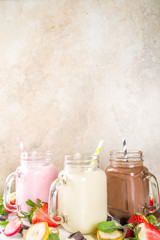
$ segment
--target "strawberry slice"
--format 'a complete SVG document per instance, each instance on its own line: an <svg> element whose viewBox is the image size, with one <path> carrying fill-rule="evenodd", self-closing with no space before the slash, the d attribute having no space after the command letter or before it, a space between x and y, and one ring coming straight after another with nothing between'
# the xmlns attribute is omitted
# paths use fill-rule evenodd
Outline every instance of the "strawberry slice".
<svg viewBox="0 0 160 240"><path fill-rule="evenodd" d="M137 226L135 231L137 232L136 236L137 235L139 240L159 240L160 238L160 231L154 226L149 223L142 223Z"/></svg>
<svg viewBox="0 0 160 240"><path fill-rule="evenodd" d="M29 199L30 200L26 201L26 204L30 206L31 208L29 212L30 213L22 212L21 210L21 214L23 214L25 219L26 217L31 225L32 224L33 224L41 222L47 222L49 227L57 227L58 225L49 218L48 213L48 203L43 202L42 203L40 199L37 199L37 204L33 202L33 201Z"/></svg>
<svg viewBox="0 0 160 240"><path fill-rule="evenodd" d="M12 219L6 226L4 230L4 235L9 236L11 236L15 234L21 229L22 225L22 224L21 220L17 217L13 219Z"/></svg>
<svg viewBox="0 0 160 240"><path fill-rule="evenodd" d="M48 203L42 203L42 207L41 208L37 207L33 213L32 219L32 223L34 224L40 222L47 222L49 227L57 227L58 225L51 220L50 219L48 216Z"/></svg>
<svg viewBox="0 0 160 240"><path fill-rule="evenodd" d="M133 215L132 215L128 221L128 224L134 224L132 225L137 226L137 224L143 223L147 223L148 222L145 216L142 215L138 213L137 213ZM127 229L127 231L125 237L126 238L130 238L134 237L134 233L130 228L129 226Z"/></svg>

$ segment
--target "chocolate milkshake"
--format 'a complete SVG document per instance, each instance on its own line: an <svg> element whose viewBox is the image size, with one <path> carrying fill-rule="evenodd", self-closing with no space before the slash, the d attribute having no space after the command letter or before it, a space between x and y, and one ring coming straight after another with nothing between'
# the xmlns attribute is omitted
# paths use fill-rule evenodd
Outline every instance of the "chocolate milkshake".
<svg viewBox="0 0 160 240"><path fill-rule="evenodd" d="M124 217L127 219L132 215L137 212L144 213L142 214L147 215L150 210L153 212L157 209L157 205L159 201L159 191L157 185L157 190L158 202L155 202L151 210L149 204L149 198L152 191L152 181L150 190L149 185L150 177L155 178L152 174L150 174L147 168L143 166L142 151L136 152L128 152L128 159L124 159L124 152L117 152L113 151L110 155L110 166L106 168L107 182L108 211L111 215L117 219ZM155 180L156 184L157 184L156 178Z"/></svg>

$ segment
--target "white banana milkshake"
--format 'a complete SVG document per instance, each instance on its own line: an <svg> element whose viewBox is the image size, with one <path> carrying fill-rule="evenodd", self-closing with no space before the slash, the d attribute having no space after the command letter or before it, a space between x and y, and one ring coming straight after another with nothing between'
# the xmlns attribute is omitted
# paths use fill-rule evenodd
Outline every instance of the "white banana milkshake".
<svg viewBox="0 0 160 240"><path fill-rule="evenodd" d="M92 157L90 156L78 155L78 157L74 155L70 156L70 155L65 157L65 162L63 171L59 173L60 182L63 178L65 183L61 184L58 189L58 210L58 216L64 215L66 222L63 222L62 225L67 231L72 232L80 231L81 233L86 234L96 231L96 227L97 223L101 222L106 220L107 216L106 177L104 171L99 168L98 157L95 160L91 165Z"/></svg>

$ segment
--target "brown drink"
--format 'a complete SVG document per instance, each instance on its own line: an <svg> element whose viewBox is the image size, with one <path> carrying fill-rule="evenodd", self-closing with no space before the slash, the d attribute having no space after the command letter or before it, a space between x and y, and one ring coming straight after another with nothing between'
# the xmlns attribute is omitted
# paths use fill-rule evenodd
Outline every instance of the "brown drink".
<svg viewBox="0 0 160 240"><path fill-rule="evenodd" d="M159 206L159 193L158 184L156 178L149 172L147 168L143 166L142 151L136 152L128 152L127 161L124 157L124 152L117 152L113 151L110 155L110 166L106 168L107 182L108 211L111 215L117 219L124 217L127 219L132 215L137 212L144 213L142 214L146 215L150 212L156 211ZM150 195L154 196L154 202L153 206L149 206ZM156 185L156 193L153 194L153 189ZM151 188L149 187L151 184Z"/></svg>

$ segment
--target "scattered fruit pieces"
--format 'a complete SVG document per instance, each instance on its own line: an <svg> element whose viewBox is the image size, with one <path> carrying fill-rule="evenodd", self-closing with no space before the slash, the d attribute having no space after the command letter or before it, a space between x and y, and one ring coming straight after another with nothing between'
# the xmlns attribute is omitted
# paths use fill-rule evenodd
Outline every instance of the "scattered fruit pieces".
<svg viewBox="0 0 160 240"><path fill-rule="evenodd" d="M16 192L12 192L11 194L10 192L10 203L13 204L11 203L15 204L16 200Z"/></svg>
<svg viewBox="0 0 160 240"><path fill-rule="evenodd" d="M17 218L12 219L6 226L4 230L4 235L9 236L11 236L15 234L21 229L22 225L22 223L20 219L18 218L20 217L15 217Z"/></svg>
<svg viewBox="0 0 160 240"><path fill-rule="evenodd" d="M5 226L10 222L8 221L3 221L1 222L0 223L1 226Z"/></svg>
<svg viewBox="0 0 160 240"><path fill-rule="evenodd" d="M159 240L160 238L160 231L154 226L149 223L145 222L147 223L142 223L137 226L135 230L137 238L139 239L137 240Z"/></svg>
<svg viewBox="0 0 160 240"><path fill-rule="evenodd" d="M156 217L154 215L150 215L146 217L148 222L153 225L156 226L158 223Z"/></svg>
<svg viewBox="0 0 160 240"><path fill-rule="evenodd" d="M8 217L8 213L4 206L3 201L3 196L0 196L0 219L1 221L5 221Z"/></svg>
<svg viewBox="0 0 160 240"><path fill-rule="evenodd" d="M24 238L24 240L27 232L27 229L23 229L21 233L22 233L22 235Z"/></svg>
<svg viewBox="0 0 160 240"><path fill-rule="evenodd" d="M59 237L57 233L54 233L50 232L49 235L48 240L59 240Z"/></svg>
<svg viewBox="0 0 160 240"><path fill-rule="evenodd" d="M51 227L57 227L58 225L52 221L50 219L48 215L48 203L42 203L42 208L36 208L34 212L33 211L32 223L34 224L40 222L47 222L50 228Z"/></svg>
<svg viewBox="0 0 160 240"><path fill-rule="evenodd" d="M8 218L8 214L6 215L0 215L0 221L6 221Z"/></svg>
<svg viewBox="0 0 160 240"><path fill-rule="evenodd" d="M121 229L123 229L120 224L116 225L116 223L112 221L106 221L102 222L99 222L101 223L97 224L98 231L97 232L97 236L98 240L112 240L110 239L118 240L122 240L124 239L122 231L119 231L119 227Z"/></svg>
<svg viewBox="0 0 160 240"><path fill-rule="evenodd" d="M24 215L24 217L28 218L29 222L32 224L34 224L40 222L47 222L49 227L57 227L58 225L51 220L48 215L48 203L43 203L38 199L37 198L38 204L35 203L30 200L29 199L26 203L30 206L33 208L31 208L29 213L24 212L20 212Z"/></svg>
<svg viewBox="0 0 160 240"><path fill-rule="evenodd" d="M137 213L133 215L132 215L128 221L128 225L130 224L134 224L132 225L137 226L137 224L143 223L147 223L148 221L146 217L141 214ZM127 231L125 237L126 238L133 238L135 236L133 230L129 227L131 226L128 226Z"/></svg>
<svg viewBox="0 0 160 240"><path fill-rule="evenodd" d="M24 240L48 240L49 232L49 228L47 223L45 222L41 222L36 224L35 224L29 228L25 234L24 235Z"/></svg>
<svg viewBox="0 0 160 240"><path fill-rule="evenodd" d="M58 229L53 227L49 227L49 232L57 234L59 237L59 230Z"/></svg>
<svg viewBox="0 0 160 240"><path fill-rule="evenodd" d="M109 233L103 232L99 230L97 232L97 236L98 240L112 240L110 239L119 240L123 240L124 238L122 232L117 230L113 232Z"/></svg>

